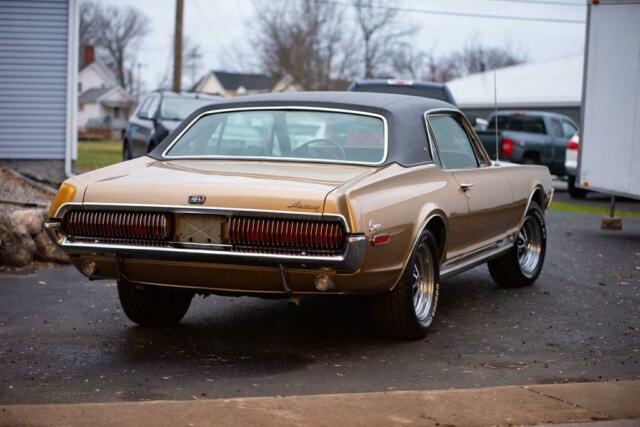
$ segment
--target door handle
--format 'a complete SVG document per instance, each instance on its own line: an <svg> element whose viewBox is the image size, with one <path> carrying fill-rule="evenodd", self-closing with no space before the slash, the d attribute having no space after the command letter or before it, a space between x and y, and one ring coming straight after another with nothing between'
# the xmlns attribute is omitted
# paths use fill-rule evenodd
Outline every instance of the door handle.
<svg viewBox="0 0 640 427"><path fill-rule="evenodd" d="M462 191L466 192L470 190L474 185L475 184L469 183L460 183L460 187Z"/></svg>

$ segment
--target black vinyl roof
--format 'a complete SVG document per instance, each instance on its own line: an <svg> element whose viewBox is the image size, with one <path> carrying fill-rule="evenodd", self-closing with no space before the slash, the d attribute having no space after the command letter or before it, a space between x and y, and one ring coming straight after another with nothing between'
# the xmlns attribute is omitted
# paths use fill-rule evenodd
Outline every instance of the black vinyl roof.
<svg viewBox="0 0 640 427"><path fill-rule="evenodd" d="M200 108L194 112L163 140L149 155L155 159L162 160L162 153L184 129L198 116L203 113L232 108L268 107L310 107L331 108L366 112L378 114L386 118L388 125L388 154L384 164L395 163L407 166L432 162L424 120L424 113L429 110L443 108L456 109L452 104L428 98L404 95L361 92L287 92L255 95L221 100Z"/></svg>

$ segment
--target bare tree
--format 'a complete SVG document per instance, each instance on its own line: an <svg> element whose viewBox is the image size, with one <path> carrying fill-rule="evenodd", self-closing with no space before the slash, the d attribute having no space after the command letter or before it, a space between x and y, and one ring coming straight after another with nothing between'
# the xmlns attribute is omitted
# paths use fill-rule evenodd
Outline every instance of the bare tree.
<svg viewBox="0 0 640 427"><path fill-rule="evenodd" d="M426 51L418 50L406 44L390 53L393 71L396 76L428 81L443 82L470 74L525 62L527 56L523 51L513 48L510 43L505 43L505 47L496 47L486 46L475 40L468 43L460 50L445 55L435 56L435 46Z"/></svg>
<svg viewBox="0 0 640 427"><path fill-rule="evenodd" d="M486 46L476 39L469 42L465 45L461 51L453 54L448 59L449 62L453 63L456 70L457 77L522 63L526 61L527 56L524 51L515 48L507 41L503 47L493 46Z"/></svg>
<svg viewBox="0 0 640 427"><path fill-rule="evenodd" d="M362 49L363 71L365 78L372 78L389 71L387 66L393 67L391 52L397 52L402 46L407 47L406 37L414 34L417 30L415 26L400 23L399 9L395 8L395 3L381 0L354 0L353 4L355 9L357 22L362 38ZM413 62L418 58L412 58Z"/></svg>
<svg viewBox="0 0 640 427"><path fill-rule="evenodd" d="M417 80L434 80L431 76L435 74L436 68L434 50L425 51L417 49L408 43L400 43L394 50L390 52L389 58L394 76L398 78L403 78Z"/></svg>
<svg viewBox="0 0 640 427"><path fill-rule="evenodd" d="M79 35L80 47L88 45L95 45L97 37L96 12L96 3L89 1L82 1L79 6Z"/></svg>
<svg viewBox="0 0 640 427"><path fill-rule="evenodd" d="M394 3L382 0L350 0L353 8L343 7L343 3L320 0L255 0L256 16L251 23L253 32L252 47L257 54L259 68L278 78L288 76L296 84L307 90L322 90L334 88L337 80L344 80L359 76L366 78L393 77L442 82L479 71L521 63L526 60L526 54L507 43L502 47L485 46L475 39L468 43L460 50L444 55L436 55L435 46L426 50L418 49L409 41L417 31L417 27L403 20L400 10Z"/></svg>
<svg viewBox="0 0 640 427"><path fill-rule="evenodd" d="M114 72L119 84L126 89L131 89L135 65L135 53L140 43L150 30L149 18L141 11L132 7L103 6L99 3L91 1L84 1L80 7L80 38L82 43L95 45L98 49L98 54Z"/></svg>
<svg viewBox="0 0 640 427"><path fill-rule="evenodd" d="M282 0L260 0L255 2L257 14L254 23L254 34L253 45L257 52L260 67L277 78L289 76L294 83L308 90L322 90L331 88L332 76L344 69L345 59L343 42L342 19L343 8L339 5L317 0L300 0L293 2Z"/></svg>

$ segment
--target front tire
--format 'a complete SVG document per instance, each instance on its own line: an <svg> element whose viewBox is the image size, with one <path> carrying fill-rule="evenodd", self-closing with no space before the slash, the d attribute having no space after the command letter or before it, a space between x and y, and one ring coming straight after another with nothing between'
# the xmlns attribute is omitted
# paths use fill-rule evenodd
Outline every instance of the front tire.
<svg viewBox="0 0 640 427"><path fill-rule="evenodd" d="M147 285L139 285L133 284L125 280L119 280L117 284L120 302L124 312L131 321L141 326L156 327L168 327L175 326L184 316L188 310L193 296L192 292L180 289L159 286Z"/></svg>
<svg viewBox="0 0 640 427"><path fill-rule="evenodd" d="M523 224L511 249L503 255L493 260L488 263L489 271L495 282L501 287L522 287L532 285L540 274L543 265L546 252L546 225L542 209L536 202L532 201L524 220Z"/></svg>
<svg viewBox="0 0 640 427"><path fill-rule="evenodd" d="M372 304L373 317L379 333L383 336L391 338L408 340L424 338L435 316L439 294L439 270L437 245L434 236L428 231L424 231L420 237L418 244L412 253L406 268L401 278L393 290L373 297Z"/></svg>

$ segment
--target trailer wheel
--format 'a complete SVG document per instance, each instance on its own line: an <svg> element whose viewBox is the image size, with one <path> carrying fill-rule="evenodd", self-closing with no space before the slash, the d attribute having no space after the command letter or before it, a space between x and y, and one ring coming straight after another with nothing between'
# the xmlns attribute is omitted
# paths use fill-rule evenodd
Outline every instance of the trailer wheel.
<svg viewBox="0 0 640 427"><path fill-rule="evenodd" d="M568 191L571 198L578 199L585 199L588 192L588 190L576 187L575 182L576 177L574 176L569 175L568 178Z"/></svg>

